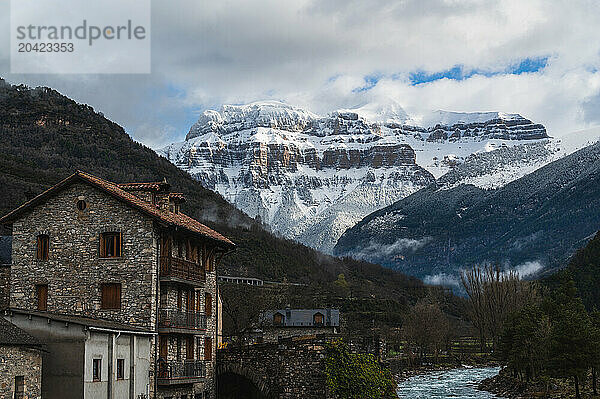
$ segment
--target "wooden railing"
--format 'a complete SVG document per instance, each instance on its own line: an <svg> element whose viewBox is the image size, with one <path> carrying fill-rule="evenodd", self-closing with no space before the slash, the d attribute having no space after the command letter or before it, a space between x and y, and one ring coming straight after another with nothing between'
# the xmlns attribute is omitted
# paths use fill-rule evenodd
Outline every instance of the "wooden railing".
<svg viewBox="0 0 600 399"><path fill-rule="evenodd" d="M205 270L200 264L190 261L178 258L167 256L162 256L160 259L160 277L172 277L193 282L201 283L205 282Z"/></svg>
<svg viewBox="0 0 600 399"><path fill-rule="evenodd" d="M169 362L161 358L157 362L157 368L158 384L171 384L176 382L183 383L190 379L204 378L206 375L206 368L205 361L199 360L173 361Z"/></svg>
<svg viewBox="0 0 600 399"><path fill-rule="evenodd" d="M181 328L205 330L206 328L206 315L199 312L188 312L175 309L164 308L159 310L159 326L167 328Z"/></svg>

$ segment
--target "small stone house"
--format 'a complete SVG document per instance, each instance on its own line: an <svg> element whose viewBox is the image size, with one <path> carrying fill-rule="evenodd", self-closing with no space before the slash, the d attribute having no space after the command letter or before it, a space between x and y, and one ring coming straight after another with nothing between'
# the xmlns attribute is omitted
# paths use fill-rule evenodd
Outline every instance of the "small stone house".
<svg viewBox="0 0 600 399"><path fill-rule="evenodd" d="M10 269L10 295L9 312L21 322L23 317L42 318L49 314L47 326L54 326L57 317L71 316L80 318L76 323L86 331L101 331L89 319L117 323L104 334L112 335L113 349L125 342L119 334L134 337L151 335L148 392L149 397L177 399L215 398L215 355L220 322L219 317L216 269L221 258L236 247L230 240L181 212L180 206L186 200L181 193L172 193L167 182L117 184L79 171L0 219L0 223L12 231L12 257ZM90 383L98 387L107 386L106 395L97 397L116 398L108 387L114 387L118 382L117 374L101 371ZM84 368L93 372L98 363L86 355ZM49 386L50 373L43 370L42 389ZM53 327L47 327L47 335L54 334ZM81 397L74 394L60 398Z"/></svg>
<svg viewBox="0 0 600 399"><path fill-rule="evenodd" d="M40 341L16 326L0 317L0 399L39 399L43 396L41 394L42 362L42 346Z"/></svg>
<svg viewBox="0 0 600 399"><path fill-rule="evenodd" d="M268 311L262 313L259 319L259 327L262 332L262 340L265 342L274 342L281 338L297 337L298 336L322 334L338 334L340 325L340 313L338 309L325 308L321 309L293 309L288 308Z"/></svg>

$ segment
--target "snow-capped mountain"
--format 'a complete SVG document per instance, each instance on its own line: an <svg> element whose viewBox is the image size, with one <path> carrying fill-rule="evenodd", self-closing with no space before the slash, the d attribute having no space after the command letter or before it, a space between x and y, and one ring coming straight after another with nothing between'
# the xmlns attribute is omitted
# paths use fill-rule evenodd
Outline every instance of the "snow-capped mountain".
<svg viewBox="0 0 600 399"><path fill-rule="evenodd" d="M207 110L191 128L184 142L174 143L160 150L161 154L202 182L204 186L220 193L229 201L253 217L258 217L278 233L329 253L342 233L370 213L393 203L433 183L436 179L465 162L473 154L497 150L512 151L525 161L530 161L529 155L535 152L521 149L524 142L540 146L535 156L544 157L552 152L546 148L549 141L545 128L516 114L488 113L466 114L439 111L425 119L436 123L418 127L398 104L368 104L355 109L335 111L324 117L278 102L258 102L240 106L226 104L219 111Z"/></svg>

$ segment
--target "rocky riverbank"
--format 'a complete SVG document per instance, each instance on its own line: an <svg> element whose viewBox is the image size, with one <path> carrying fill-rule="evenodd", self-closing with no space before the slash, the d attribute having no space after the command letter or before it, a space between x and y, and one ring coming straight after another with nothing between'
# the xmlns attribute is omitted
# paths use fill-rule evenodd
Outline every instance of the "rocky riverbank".
<svg viewBox="0 0 600 399"><path fill-rule="evenodd" d="M574 398L575 394L571 382L567 380L557 379L549 379L542 381L524 382L512 377L507 369L502 369L498 375L483 380L478 386L479 390L486 391L508 399L525 399L532 398L561 399ZM587 392L586 387L582 385L582 398L598 398L598 396L594 396Z"/></svg>

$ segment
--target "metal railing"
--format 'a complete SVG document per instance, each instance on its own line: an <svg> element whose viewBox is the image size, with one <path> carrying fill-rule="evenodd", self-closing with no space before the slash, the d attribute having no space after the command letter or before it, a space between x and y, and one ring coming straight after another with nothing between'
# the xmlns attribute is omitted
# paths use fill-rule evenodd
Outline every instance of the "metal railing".
<svg viewBox="0 0 600 399"><path fill-rule="evenodd" d="M157 374L159 382L171 382L171 380L181 380L201 378L205 378L206 374L206 368L205 361L198 360L173 361L169 362L162 358L157 361Z"/></svg>
<svg viewBox="0 0 600 399"><path fill-rule="evenodd" d="M159 327L172 328L206 329L206 315L198 312L188 312L175 309L163 308L159 310Z"/></svg>
<svg viewBox="0 0 600 399"><path fill-rule="evenodd" d="M176 258L169 256L160 256L160 277L174 277L189 281L201 283L205 283L205 270L200 264L190 261L184 259Z"/></svg>

